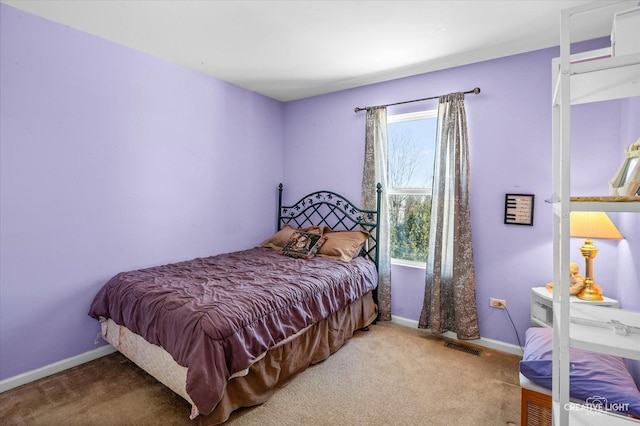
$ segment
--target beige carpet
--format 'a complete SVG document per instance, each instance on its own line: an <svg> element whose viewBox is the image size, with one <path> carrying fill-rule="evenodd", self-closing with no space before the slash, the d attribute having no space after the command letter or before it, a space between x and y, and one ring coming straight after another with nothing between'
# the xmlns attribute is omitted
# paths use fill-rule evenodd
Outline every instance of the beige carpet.
<svg viewBox="0 0 640 426"><path fill-rule="evenodd" d="M385 322L371 326L369 332L359 332L341 349L327 360L303 372L264 404L236 412L227 423L235 425L400 425L498 425L519 424L519 406L518 365L519 357L483 348L480 356L446 347L447 339L432 336L423 331ZM8 425L197 425L198 421L188 421L189 405L123 357L116 353L30 384L0 394L0 424Z"/></svg>

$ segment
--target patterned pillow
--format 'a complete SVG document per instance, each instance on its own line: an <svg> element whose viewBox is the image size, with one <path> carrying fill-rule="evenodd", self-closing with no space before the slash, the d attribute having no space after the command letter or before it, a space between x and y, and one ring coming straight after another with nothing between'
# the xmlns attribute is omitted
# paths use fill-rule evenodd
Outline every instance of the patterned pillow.
<svg viewBox="0 0 640 426"><path fill-rule="evenodd" d="M309 259L313 258L326 240L326 237L314 233L299 231L295 230L282 250L282 254L291 257Z"/></svg>
<svg viewBox="0 0 640 426"><path fill-rule="evenodd" d="M291 236L296 230L301 231L313 233L318 235L322 234L322 229L318 226L311 226L306 228L302 228L296 229L289 225L290 224L285 224L278 232L268 239L264 241L259 245L262 247L267 247L279 250L287 243Z"/></svg>

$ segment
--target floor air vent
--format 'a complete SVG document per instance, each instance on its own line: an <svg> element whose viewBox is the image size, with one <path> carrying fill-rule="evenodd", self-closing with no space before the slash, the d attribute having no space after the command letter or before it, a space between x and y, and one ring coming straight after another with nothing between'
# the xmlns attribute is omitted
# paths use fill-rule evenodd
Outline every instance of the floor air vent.
<svg viewBox="0 0 640 426"><path fill-rule="evenodd" d="M468 353L476 356L480 356L481 352L481 350L462 344L451 342L446 342L445 345L446 347L454 349Z"/></svg>

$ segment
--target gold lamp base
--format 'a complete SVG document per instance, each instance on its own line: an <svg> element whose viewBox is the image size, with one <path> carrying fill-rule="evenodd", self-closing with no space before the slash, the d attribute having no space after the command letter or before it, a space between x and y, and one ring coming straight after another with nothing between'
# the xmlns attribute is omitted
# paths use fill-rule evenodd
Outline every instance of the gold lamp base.
<svg viewBox="0 0 640 426"><path fill-rule="evenodd" d="M588 301L602 301L603 299L601 288L596 283L589 279L585 279L585 287L577 294L577 298Z"/></svg>
<svg viewBox="0 0 640 426"><path fill-rule="evenodd" d="M580 248L581 253L585 259L585 271L584 288L576 295L580 299L590 301L601 301L603 300L601 287L593 281L593 260L598 252L597 248L593 244L591 239L587 238L584 244Z"/></svg>

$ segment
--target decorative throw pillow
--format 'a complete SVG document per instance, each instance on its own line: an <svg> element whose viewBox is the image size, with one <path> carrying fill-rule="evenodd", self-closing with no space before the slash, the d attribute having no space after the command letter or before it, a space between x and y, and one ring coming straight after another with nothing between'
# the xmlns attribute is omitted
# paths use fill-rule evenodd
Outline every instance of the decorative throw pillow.
<svg viewBox="0 0 640 426"><path fill-rule="evenodd" d="M369 237L369 233L365 231L361 231L327 231L323 234L327 239L318 252L318 256L337 259L346 262L350 261L357 256L358 256L363 246Z"/></svg>
<svg viewBox="0 0 640 426"><path fill-rule="evenodd" d="M321 235L313 233L300 231L294 231L290 238L282 250L282 254L292 257L299 258L310 259L314 257L327 238Z"/></svg>
<svg viewBox="0 0 640 426"><path fill-rule="evenodd" d="M267 247L275 249L282 249L290 239L292 235L295 231L302 231L317 234L319 235L322 234L322 229L318 226L312 226L305 228L300 229L296 229L289 225L290 224L285 224L278 232L268 239L264 241L259 245L262 247Z"/></svg>

